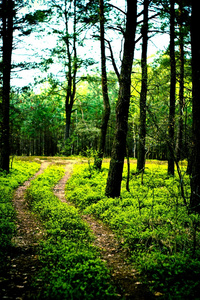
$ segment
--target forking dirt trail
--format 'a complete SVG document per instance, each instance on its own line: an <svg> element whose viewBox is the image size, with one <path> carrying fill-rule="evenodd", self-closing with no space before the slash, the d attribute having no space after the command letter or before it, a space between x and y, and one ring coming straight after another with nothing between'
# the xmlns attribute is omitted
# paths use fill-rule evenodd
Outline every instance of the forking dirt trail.
<svg viewBox="0 0 200 300"><path fill-rule="evenodd" d="M65 165L65 173L63 177L54 188L54 193L60 200L68 205L74 205L67 201L65 195L65 185L72 171L75 161L53 160L50 161L42 161L40 169L36 174L16 190L13 200L13 205L16 211L17 218L16 219L17 232L13 240L13 250L10 256L10 265L9 270L4 276L3 280L0 280L0 299L14 299L18 300L27 299L33 299L33 295L38 292L31 285L31 279L40 267L37 254L37 247L39 243L45 236L45 231L41 223L32 212L31 213L24 197L27 188L32 180L44 171L50 164L57 163ZM155 299L145 286L141 283L136 270L132 266L126 262L127 256L126 252L121 246L120 241L116 239L114 233L107 227L99 221L88 215L82 215L82 219L89 224L96 238L94 243L100 250L102 260L106 262L111 271L113 281L117 288L119 299L137 299L135 300ZM38 289L43 288L38 286Z"/></svg>
<svg viewBox="0 0 200 300"><path fill-rule="evenodd" d="M88 223L94 234L95 238L94 245L98 247L100 250L102 260L105 261L110 270L111 270L113 281L116 286L118 291L119 299L126 299L145 300L156 299L149 291L146 286L141 283L137 272L132 265L126 262L127 258L127 252L122 248L119 240L117 240L113 232L106 226L101 222L95 219L90 215L82 215L83 220ZM69 163L65 168L65 174L63 178L57 184L54 189L54 194L63 202L69 205L75 205L68 201L65 196L65 186L68 179L72 171L73 166Z"/></svg>

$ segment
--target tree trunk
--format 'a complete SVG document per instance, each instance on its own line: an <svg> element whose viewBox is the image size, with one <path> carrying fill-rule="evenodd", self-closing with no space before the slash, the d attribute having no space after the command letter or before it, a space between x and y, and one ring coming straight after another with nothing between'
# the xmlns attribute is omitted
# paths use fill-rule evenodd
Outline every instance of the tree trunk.
<svg viewBox="0 0 200 300"><path fill-rule="evenodd" d="M137 170L139 171L144 170L145 166L145 150L146 128L146 108L147 86L147 57L148 35L148 12L149 0L144 0L144 17L142 29L142 35L143 39L142 46L142 55L141 59L142 77L142 82L140 98L140 119L139 138L138 149Z"/></svg>
<svg viewBox="0 0 200 300"><path fill-rule="evenodd" d="M2 102L2 126L1 147L0 168L1 168L9 173L9 161L10 149L9 136L10 138L9 129L9 119L10 97L10 89L11 67L12 46L13 38L13 28L14 6L14 2L11 0L3 0L2 3L2 35L3 43L2 47L3 55L3 59L2 63L3 67L3 79Z"/></svg>
<svg viewBox="0 0 200 300"><path fill-rule="evenodd" d="M126 148L126 152L127 164L127 176L126 185L126 189L129 193L130 191L129 185L130 179L130 164L129 149L127 144Z"/></svg>
<svg viewBox="0 0 200 300"><path fill-rule="evenodd" d="M70 132L71 118L72 108L70 104L66 103L66 109L65 114L66 112L65 128L65 141L69 140L70 136Z"/></svg>
<svg viewBox="0 0 200 300"><path fill-rule="evenodd" d="M198 31L199 25L199 18L198 1L192 0L192 16L191 33L192 55L192 80L193 84L192 93L192 100L193 122L193 129L192 144L191 142L192 147L191 156L192 160L192 164L191 187L191 193L190 204L191 210L200 213L200 36Z"/></svg>
<svg viewBox="0 0 200 300"><path fill-rule="evenodd" d="M107 183L105 194L109 197L119 197L120 195L123 167L126 150L126 141L128 122L128 116L130 100L130 95L131 77L132 67L135 45L135 38L137 15L137 0L127 0L127 14L125 35L124 48L119 85L119 91L118 100L116 108L116 126L114 140L112 149L111 158Z"/></svg>
<svg viewBox="0 0 200 300"><path fill-rule="evenodd" d="M65 11L65 21L66 35L65 40L67 51L67 62L68 70L66 75L67 81L67 90L65 104L66 121L65 132L65 142L69 141L70 135L71 116L72 112L73 105L75 100L76 88L76 76L78 67L77 60L77 53L76 44L77 40L76 25L77 21L76 14L76 0L74 0L74 4L73 23L73 34L72 49L70 49L71 47L70 35L68 27L69 25L69 18L67 8L66 6Z"/></svg>
<svg viewBox="0 0 200 300"><path fill-rule="evenodd" d="M184 101L184 43L183 24L183 5L181 0L179 3L179 16L178 20L179 26L179 45L180 63L180 67L179 86L179 113L178 132L177 138L176 153L176 157L178 161L184 158L183 153L183 130L184 126L183 121Z"/></svg>
<svg viewBox="0 0 200 300"><path fill-rule="evenodd" d="M174 43L175 37L175 10L174 5L175 7L175 2L174 0L170 0L170 60L171 72L170 93L170 98L169 119L169 127L168 148L168 174L170 175L174 175L174 157L175 153L174 144L174 138L175 118L175 103L176 83L176 72L175 51L175 41Z"/></svg>
<svg viewBox="0 0 200 300"><path fill-rule="evenodd" d="M101 74L102 80L102 91L104 106L104 113L103 113L101 129L99 142L97 155L95 158L95 162L94 164L95 168L100 170L101 168L103 157L106 139L107 127L109 119L110 113L110 107L108 93L107 81L106 62L105 50L104 29L104 2L103 0L99 0L99 4L100 10L99 8L100 26L100 33L101 53L101 70L102 76Z"/></svg>

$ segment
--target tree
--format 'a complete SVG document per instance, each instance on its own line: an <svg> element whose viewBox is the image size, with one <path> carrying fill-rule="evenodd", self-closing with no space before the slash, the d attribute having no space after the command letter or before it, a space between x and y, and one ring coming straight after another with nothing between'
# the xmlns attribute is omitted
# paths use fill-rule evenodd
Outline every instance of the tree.
<svg viewBox="0 0 200 300"><path fill-rule="evenodd" d="M114 139L111 156L109 171L106 188L105 194L109 197L119 197L120 195L122 176L125 153L126 153L126 143L128 116L130 100L130 95L131 77L132 67L135 45L135 39L137 16L137 0L127 0L126 27L124 35L124 49L122 61L121 70L119 81L119 92L117 104L116 109L116 126Z"/></svg>
<svg viewBox="0 0 200 300"><path fill-rule="evenodd" d="M105 47L104 28L104 2L103 0L99 0L99 8L100 28L100 34L101 54L101 69L102 87L102 91L104 106L104 111L102 119L101 130L100 134L98 150L97 155L95 158L95 168L100 169L101 169L102 162L104 151L106 139L107 126L108 124L110 113L110 106L108 92L107 78L106 63Z"/></svg>
<svg viewBox="0 0 200 300"><path fill-rule="evenodd" d="M1 146L0 161L0 168L1 168L9 173L9 165L10 145L9 140L10 136L9 131L9 121L10 99L10 90L11 68L11 60L13 45L13 29L14 7L14 0L3 0L1 6L1 12L2 26L1 30L2 38L2 69L3 76L2 99L2 134L0 137Z"/></svg>
<svg viewBox="0 0 200 300"><path fill-rule="evenodd" d="M192 57L192 85L193 83L192 92L192 101L193 123L192 148L192 164L191 187L191 191L190 204L191 210L200 213L200 150L200 107L200 37L198 32L199 22L199 18L198 3L196 0L192 0L192 10L191 33Z"/></svg>
<svg viewBox="0 0 200 300"><path fill-rule="evenodd" d="M30 90L30 89L22 93L12 92L10 106L10 121L11 143L11 153L19 155L55 155L58 151L58 146L61 139L63 142L64 113L63 114L64 107L63 96L59 95L58 88L55 93L53 93L50 86L47 89L47 82L46 87L42 89L39 95Z"/></svg>
<svg viewBox="0 0 200 300"><path fill-rule="evenodd" d="M77 23L76 6L76 0L73 1L73 32L71 36L69 30L69 26L70 19L69 21L70 14L71 2L70 0L69 7L67 5L67 0L65 0L64 12L65 24L65 34L63 38L64 41L66 45L67 53L67 62L66 62L68 69L66 74L67 84L67 88L65 104L66 122L65 137L65 141L69 140L70 134L70 128L72 109L75 100L76 86L76 78L78 66L77 57L77 49L76 45L77 41L77 36L76 27Z"/></svg>
<svg viewBox="0 0 200 300"><path fill-rule="evenodd" d="M140 97L140 117L139 138L138 149L137 170L139 171L144 170L145 164L145 149L146 127L146 109L147 87L147 56L148 34L148 14L149 0L144 0L143 23L141 32L142 34L142 54L141 61L142 77L142 81Z"/></svg>
<svg viewBox="0 0 200 300"><path fill-rule="evenodd" d="M184 127L183 121L184 101L184 42L183 23L183 5L182 1L179 1L178 17L179 33L179 48L180 62L180 66L179 85L179 111L178 130L177 138L176 151L176 157L178 161L183 157L182 153L183 143L183 125Z"/></svg>
<svg viewBox="0 0 200 300"><path fill-rule="evenodd" d="M174 0L170 0L170 64L171 70L170 91L170 96L169 117L169 124L168 139L169 137L168 144L168 174L173 175L174 175L174 161L175 149L174 145L175 145L174 141L175 123L175 111L176 91L176 72L175 51L175 2Z"/></svg>
<svg viewBox="0 0 200 300"><path fill-rule="evenodd" d="M54 22L56 24L52 24L52 34L57 34L59 39L58 40L57 47L52 51L52 55L57 57L62 64L65 80L61 83L66 94L65 99L65 114L66 118L65 127L64 140L66 145L70 143L71 129L71 124L72 114L74 111L73 107L76 99L77 84L80 79L77 74L79 69L83 66L87 67L87 65L93 63L92 59L84 59L79 55L78 50L80 47L84 46L84 41L87 35L87 32L91 26L91 22L96 23L97 19L96 13L97 11L97 1L93 2L91 1L87 4L82 0L61 0L52 2L52 9L55 13ZM93 13L94 19L90 15L88 19L88 10Z"/></svg>

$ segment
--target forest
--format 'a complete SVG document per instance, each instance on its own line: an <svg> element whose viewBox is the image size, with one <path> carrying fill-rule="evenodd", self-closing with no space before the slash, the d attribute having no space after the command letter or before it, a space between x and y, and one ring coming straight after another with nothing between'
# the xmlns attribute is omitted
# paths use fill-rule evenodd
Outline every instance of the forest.
<svg viewBox="0 0 200 300"><path fill-rule="evenodd" d="M33 0L1 0L0 7L0 173L0 271L0 294L1 298L18 299L199 299L200 284L200 132L200 46L198 4L195 0Z"/></svg>

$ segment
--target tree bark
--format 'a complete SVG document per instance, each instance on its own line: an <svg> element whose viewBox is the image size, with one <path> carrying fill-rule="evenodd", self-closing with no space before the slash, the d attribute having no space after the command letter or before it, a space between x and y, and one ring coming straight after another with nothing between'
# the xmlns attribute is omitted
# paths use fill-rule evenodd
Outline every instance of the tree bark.
<svg viewBox="0 0 200 300"><path fill-rule="evenodd" d="M176 82L176 72L175 51L175 6L175 2L174 0L170 0L170 62L171 72L170 93L170 98L169 119L169 123L168 144L168 174L170 175L174 175L174 160L175 150L174 139L175 119L175 112Z"/></svg>
<svg viewBox="0 0 200 300"><path fill-rule="evenodd" d="M127 0L127 6L126 27L125 34L124 49L121 70L119 84L119 91L118 100L116 108L116 126L114 140L112 149L111 158L107 183L105 194L109 197L119 197L120 195L123 167L126 150L126 140L128 124L128 116L130 100L130 95L131 77L132 67L135 45L135 38L137 15L137 0Z"/></svg>
<svg viewBox="0 0 200 300"><path fill-rule="evenodd" d="M10 145L9 140L10 136L9 131L9 121L10 99L10 89L11 67L12 48L13 38L13 28L14 6L14 2L11 0L3 0L2 3L2 32L3 46L2 44L3 59L2 63L3 67L3 78L2 101L2 130L1 143L0 168L8 172L9 172L9 165Z"/></svg>
<svg viewBox="0 0 200 300"><path fill-rule="evenodd" d="M176 157L178 161L184 158L183 153L183 127L184 129L183 121L184 101L184 43L183 24L183 4L181 0L179 3L179 15L178 19L179 27L179 45L180 63L180 67L179 86L179 113L178 132L177 138L176 153Z"/></svg>
<svg viewBox="0 0 200 300"><path fill-rule="evenodd" d="M102 87L102 91L104 106L104 113L103 113L101 129L98 148L97 156L95 156L95 162L94 164L95 168L100 170L101 168L103 157L106 139L107 128L110 114L110 108L107 83L106 61L105 49L104 30L104 2L103 0L99 0L99 7L100 27L100 34L101 54L101 67Z"/></svg>
<svg viewBox="0 0 200 300"><path fill-rule="evenodd" d="M146 128L146 108L147 86L147 57L148 35L148 12L149 0L144 0L144 14L143 12L144 17L142 29L142 55L141 60L142 78L142 82L140 98L140 121L139 134L138 153L137 166L137 170L140 171L144 170L145 166L145 150Z"/></svg>
<svg viewBox="0 0 200 300"><path fill-rule="evenodd" d="M76 44L77 40L76 25L77 21L76 14L76 0L74 0L73 29L73 31L72 52L70 48L71 43L69 31L68 27L69 19L67 7L65 7L65 27L66 33L65 40L67 51L67 62L68 70L66 75L67 83L67 90L65 104L66 121L65 132L65 139L66 143L68 141L70 137L70 133L71 117L73 105L75 100L76 88L76 77L78 65L77 64L77 53Z"/></svg>
<svg viewBox="0 0 200 300"><path fill-rule="evenodd" d="M192 100L193 122L193 129L192 144L191 142L192 148L191 155L192 163L191 188L190 207L192 211L200 213L200 36L197 29L199 28L199 20L198 1L192 0L192 11L191 34L192 56L192 81L193 85L192 92Z"/></svg>

